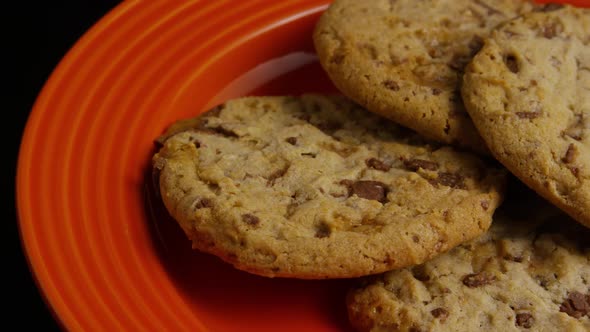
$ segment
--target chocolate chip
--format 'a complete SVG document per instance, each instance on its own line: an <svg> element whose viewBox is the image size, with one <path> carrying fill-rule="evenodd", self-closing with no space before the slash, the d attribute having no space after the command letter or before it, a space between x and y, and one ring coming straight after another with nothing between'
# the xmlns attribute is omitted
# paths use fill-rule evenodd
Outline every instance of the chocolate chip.
<svg viewBox="0 0 590 332"><path fill-rule="evenodd" d="M378 159L374 158L370 158L365 161L366 165L370 168L386 172L390 170L391 166L390 166L386 164L382 161Z"/></svg>
<svg viewBox="0 0 590 332"><path fill-rule="evenodd" d="M440 95L442 92L442 90L438 88L432 88L432 94L436 96L436 95Z"/></svg>
<svg viewBox="0 0 590 332"><path fill-rule="evenodd" d="M359 181L352 184L352 189L353 193L362 198L379 201L380 202L384 202L386 197L386 185L380 182L376 181Z"/></svg>
<svg viewBox="0 0 590 332"><path fill-rule="evenodd" d="M490 284L496 279L494 275L490 275L484 272L479 272L481 273L466 274L462 279L463 284L468 287L473 288L474 288Z"/></svg>
<svg viewBox="0 0 590 332"><path fill-rule="evenodd" d="M528 313L517 313L516 318L515 325L524 328L528 329L531 328L534 320L532 314Z"/></svg>
<svg viewBox="0 0 590 332"><path fill-rule="evenodd" d="M571 292L561 305L560 308L560 312L564 312L570 316L576 318L580 318L585 315L590 315L590 294L583 294L579 292Z"/></svg>
<svg viewBox="0 0 590 332"><path fill-rule="evenodd" d="M480 203L481 207L486 211L488 210L489 206L489 202L486 200L482 200Z"/></svg>
<svg viewBox="0 0 590 332"><path fill-rule="evenodd" d="M504 57L504 61L509 70L514 73L518 73L519 71L519 67L518 62L515 56L513 55L509 55Z"/></svg>
<svg viewBox="0 0 590 332"><path fill-rule="evenodd" d="M207 198L200 198L202 199L198 199L194 205L194 209L196 210L198 209L209 208L213 207L213 201Z"/></svg>
<svg viewBox="0 0 590 332"><path fill-rule="evenodd" d="M573 162L576 158L578 154L578 151L576 147L573 143L570 143L566 152L563 158L562 157L562 162L569 164Z"/></svg>
<svg viewBox="0 0 590 332"><path fill-rule="evenodd" d="M444 172L439 172L436 180L432 180L437 184L441 184L452 188L461 189L465 189L466 187L464 183L464 178L462 175L454 173Z"/></svg>
<svg viewBox="0 0 590 332"><path fill-rule="evenodd" d="M355 181L347 180L343 180L339 183L346 186L348 190L348 195L351 196L356 195L361 198L378 201L382 203L386 202L387 187L384 183L376 181L367 181L363 180Z"/></svg>
<svg viewBox="0 0 590 332"><path fill-rule="evenodd" d="M555 23L551 23L553 24L547 24L542 27L542 36L548 39L551 39L555 37L560 33L561 33L563 29L560 24Z"/></svg>
<svg viewBox="0 0 590 332"><path fill-rule="evenodd" d="M192 142L192 143L197 149L201 147L201 142L196 139L195 138L191 136L190 138L189 136L189 141Z"/></svg>
<svg viewBox="0 0 590 332"><path fill-rule="evenodd" d="M312 158L316 158L317 154L309 152L307 153L301 153L302 156L310 157Z"/></svg>
<svg viewBox="0 0 590 332"><path fill-rule="evenodd" d="M277 170L270 175L267 179L267 184L269 185L273 185L276 181L278 179L284 176L288 170L289 168L288 164L287 166Z"/></svg>
<svg viewBox="0 0 590 332"><path fill-rule="evenodd" d="M404 166L409 170L413 171L417 171L421 168L426 170L435 171L438 169L439 165L437 162L430 161L421 159L413 159L409 160L404 160Z"/></svg>
<svg viewBox="0 0 590 332"><path fill-rule="evenodd" d="M382 82L383 86L390 90L394 91L398 91L400 90L400 86L395 81L389 80L385 80L387 81Z"/></svg>
<svg viewBox="0 0 590 332"><path fill-rule="evenodd" d="M297 143L297 138L295 137L288 137L287 139L286 137L286 142L292 145L296 145Z"/></svg>
<svg viewBox="0 0 590 332"><path fill-rule="evenodd" d="M319 238L323 238L328 237L331 235L331 231L330 226L324 223L321 223L317 228L316 230L315 237Z"/></svg>
<svg viewBox="0 0 590 332"><path fill-rule="evenodd" d="M242 221L251 226L255 226L259 224L260 223L260 219L256 216L248 213L249 214L243 214L242 217Z"/></svg>
<svg viewBox="0 0 590 332"><path fill-rule="evenodd" d="M440 307L439 308L433 309L431 312L431 313L433 317L438 318L442 321L443 321L449 316L449 312L445 309Z"/></svg>
<svg viewBox="0 0 590 332"><path fill-rule="evenodd" d="M515 113L519 118L524 119L534 119L540 117L542 113L540 112L517 112Z"/></svg>

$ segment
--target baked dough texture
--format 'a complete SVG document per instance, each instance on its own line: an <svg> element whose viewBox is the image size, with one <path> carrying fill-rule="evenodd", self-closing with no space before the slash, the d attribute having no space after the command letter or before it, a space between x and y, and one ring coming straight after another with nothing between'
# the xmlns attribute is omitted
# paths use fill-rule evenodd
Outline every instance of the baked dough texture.
<svg viewBox="0 0 590 332"><path fill-rule="evenodd" d="M349 291L347 298L347 305L352 325L359 331L454 331L458 332L485 331L590 331L590 231L577 223L557 208L539 198L535 201L528 201L508 195L507 200L512 207L506 209L506 203L497 210L492 226L488 232L475 240L457 247L422 265L388 272L378 276L363 279L363 283Z"/></svg>
<svg viewBox="0 0 590 332"><path fill-rule="evenodd" d="M536 12L525 15L503 25L493 32L481 50L466 69L462 91L465 104L472 119L493 155L515 175L544 197L568 213L579 222L590 227L590 10L568 6L554 6L552 11Z"/></svg>
<svg viewBox="0 0 590 332"><path fill-rule="evenodd" d="M461 99L460 88L464 68L481 47L484 39L498 24L539 7L529 1L507 0L375 0L368 1L347 0L335 0L317 22L313 37L316 50L321 64L337 88L349 97L368 109L416 131L425 137L445 143L466 147L482 153L488 153L486 147L465 110Z"/></svg>
<svg viewBox="0 0 590 332"><path fill-rule="evenodd" d="M472 154L456 151L450 147L428 142L413 132L367 111L345 97L335 96L306 95L295 97L247 97L231 100L209 112L175 124L159 140L163 147L153 156L154 170L159 173L159 187L162 199L171 216L178 222L196 249L213 254L239 269L259 275L311 279L356 277L421 263L485 232L489 227L494 210L501 202L506 172Z"/></svg>

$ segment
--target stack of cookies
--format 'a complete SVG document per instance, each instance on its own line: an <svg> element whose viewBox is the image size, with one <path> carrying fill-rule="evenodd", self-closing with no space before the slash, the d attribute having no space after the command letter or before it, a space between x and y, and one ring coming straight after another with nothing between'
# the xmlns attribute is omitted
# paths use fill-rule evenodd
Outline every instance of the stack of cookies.
<svg viewBox="0 0 590 332"><path fill-rule="evenodd" d="M590 81L590 10L567 6L535 4L525 0L335 0L318 22L313 36L320 63L342 96L319 95L247 97L231 100L193 119L179 121L157 140L161 147L152 159L163 203L196 248L217 256L241 270L264 276L309 279L360 278L346 298L350 321L359 331L577 330L590 330Z"/></svg>

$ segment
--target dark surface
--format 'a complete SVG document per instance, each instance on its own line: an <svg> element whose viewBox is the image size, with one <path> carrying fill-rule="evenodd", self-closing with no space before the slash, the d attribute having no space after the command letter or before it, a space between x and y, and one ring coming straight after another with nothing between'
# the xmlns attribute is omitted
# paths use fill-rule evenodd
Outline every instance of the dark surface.
<svg viewBox="0 0 590 332"><path fill-rule="evenodd" d="M117 5L120 1L107 0L99 1L85 1L56 2L52 1L22 2L14 8L3 7L1 11L2 33L2 52L6 60L2 64L2 77L5 84L2 94L2 101L9 101L3 107L4 126L8 128L9 169L4 172L2 187L8 191L8 205L9 229L5 230L9 245L8 255L10 266L7 271L10 278L8 282L4 279L5 290L4 305L9 310L2 315L8 318L8 322L3 322L3 326L13 326L13 330L60 331L60 325L47 305L35 282L22 249L17 219L15 200L15 179L18 151L23 130L34 102L45 82L59 61L80 37L88 29L110 10ZM10 118L9 124L6 117Z"/></svg>

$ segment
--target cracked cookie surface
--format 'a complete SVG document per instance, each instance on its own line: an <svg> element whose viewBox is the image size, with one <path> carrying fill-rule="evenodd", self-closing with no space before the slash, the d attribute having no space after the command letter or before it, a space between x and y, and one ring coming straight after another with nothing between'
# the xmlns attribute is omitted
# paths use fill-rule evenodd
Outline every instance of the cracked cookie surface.
<svg viewBox="0 0 590 332"><path fill-rule="evenodd" d="M462 92L466 107L480 133L494 156L525 183L583 224L590 227L590 10L565 6L554 6L552 11L531 13L505 24L494 32L466 70Z"/></svg>
<svg viewBox="0 0 590 332"><path fill-rule="evenodd" d="M166 208L192 241L194 248L216 255L237 268L260 275L316 279L350 277L372 274L425 261L486 231L490 224L492 214L500 202L506 173L489 165L473 155L428 142L413 132L365 110L345 97L335 96L304 95L299 97L246 97L233 100L195 118L178 122L159 140L163 147L153 156L153 167L159 174L160 193Z"/></svg>
<svg viewBox="0 0 590 332"><path fill-rule="evenodd" d="M322 66L334 83L343 93L368 109L412 129L429 138L449 144L455 144L487 153L486 147L465 111L460 94L460 85L464 67L482 45L482 40L498 24L536 7L531 2L510 0L375 0L369 1L347 0L335 0L321 17L314 32L314 43Z"/></svg>
<svg viewBox="0 0 590 332"><path fill-rule="evenodd" d="M590 329L590 232L561 211L539 197L525 202L521 197L511 197L508 193L507 203L498 209L490 230L479 238L459 246L421 265L388 272L381 275L365 278L359 286L351 289L347 296L347 305L351 322L360 331L586 331ZM505 208L509 202L512 206Z"/></svg>

